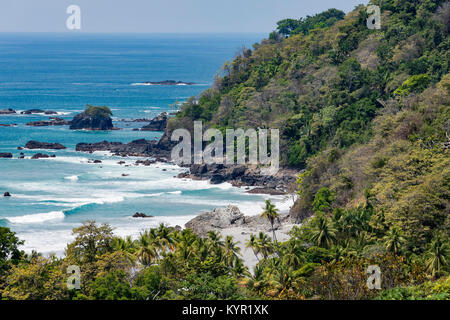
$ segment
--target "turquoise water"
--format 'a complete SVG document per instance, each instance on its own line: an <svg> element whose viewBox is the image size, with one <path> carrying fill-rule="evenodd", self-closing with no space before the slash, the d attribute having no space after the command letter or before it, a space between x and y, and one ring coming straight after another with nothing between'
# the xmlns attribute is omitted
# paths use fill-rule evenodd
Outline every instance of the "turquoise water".
<svg viewBox="0 0 450 320"><path fill-rule="evenodd" d="M256 34L214 35L118 35L0 34L0 109L13 108L18 111L35 108L57 111L62 118L69 119L84 109L86 104L109 106L113 111L114 125L123 129L118 131L102 132L70 131L67 127L27 127L26 122L47 119L46 115L0 115L0 124L18 124L14 127L0 127L0 152L12 152L15 159L0 159L0 192L10 191L12 198L0 197L0 225L9 227L25 240L24 250L60 254L72 238L71 229L88 219L111 224L118 235L136 235L142 230L163 222L172 225L184 225L189 219L203 211L229 204L237 204L247 215L260 212L265 196L247 194L241 189L225 184L213 186L204 181L192 181L173 178L184 169L166 164L157 164L147 167L133 165L137 158L119 158L103 153L90 154L75 152L75 145L80 142L116 141L127 142L137 139L158 139L162 132L139 132L131 130L144 124L124 122L119 120L134 118L151 118L163 111L174 111L171 106L203 91L212 84L213 76L225 61L231 59L242 45L250 46L264 36ZM63 143L67 150L24 150L26 159L18 159L18 146L24 146L28 140ZM177 80L197 83L192 86L144 86L139 84L148 81ZM56 158L32 160L28 157L38 152L55 154ZM135 219L130 217L137 211L153 215L153 219ZM101 164L88 163L88 159L101 159ZM119 165L119 160L125 160L127 164Z"/></svg>

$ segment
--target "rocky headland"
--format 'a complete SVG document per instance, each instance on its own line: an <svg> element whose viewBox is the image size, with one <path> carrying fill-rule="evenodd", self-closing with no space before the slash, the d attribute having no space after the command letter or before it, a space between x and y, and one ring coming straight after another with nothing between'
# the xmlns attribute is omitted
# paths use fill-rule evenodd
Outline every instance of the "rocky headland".
<svg viewBox="0 0 450 320"><path fill-rule="evenodd" d="M78 130L82 129L87 130L111 130L115 129L113 125L111 116L112 114L111 110L107 107L88 106L85 111L80 114L76 115L73 119L70 124L70 130Z"/></svg>

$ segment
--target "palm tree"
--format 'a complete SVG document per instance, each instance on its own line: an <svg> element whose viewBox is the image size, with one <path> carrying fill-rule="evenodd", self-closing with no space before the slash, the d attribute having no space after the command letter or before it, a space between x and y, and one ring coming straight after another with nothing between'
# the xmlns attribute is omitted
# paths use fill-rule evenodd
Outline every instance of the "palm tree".
<svg viewBox="0 0 450 320"><path fill-rule="evenodd" d="M328 220L321 215L319 215L316 221L315 228L312 232L311 239L317 246L325 248L330 248L336 240L336 231Z"/></svg>
<svg viewBox="0 0 450 320"><path fill-rule="evenodd" d="M260 260L258 256L258 255L260 252L260 250L257 238L256 237L254 234L251 234L249 240L245 243L246 248L251 248L259 263Z"/></svg>
<svg viewBox="0 0 450 320"><path fill-rule="evenodd" d="M295 270L299 266L304 259L303 258L301 254L301 249L300 244L298 241L290 240L283 246L282 255L282 259L283 263L292 266Z"/></svg>
<svg viewBox="0 0 450 320"><path fill-rule="evenodd" d="M259 232L257 240L258 248L258 252L262 254L264 260L265 259L269 256L269 255L273 253L273 245L271 239L263 232Z"/></svg>
<svg viewBox="0 0 450 320"><path fill-rule="evenodd" d="M279 220L279 213L274 204L272 204L270 200L266 200L265 203L265 209L261 215L261 217L268 219L271 225L272 232L273 234L273 239L275 244L278 248L274 226L275 219Z"/></svg>
<svg viewBox="0 0 450 320"><path fill-rule="evenodd" d="M385 246L388 251L392 252L397 255L400 251L402 246L405 241L405 240L402 236L400 228L394 227L389 230L387 234L384 238L385 242Z"/></svg>
<svg viewBox="0 0 450 320"><path fill-rule="evenodd" d="M426 266L428 271L431 272L433 279L439 274L443 267L447 266L447 262L446 258L448 254L448 247L447 243L441 240L441 238L436 238L431 244L430 248L427 253L428 258L426 261Z"/></svg>
<svg viewBox="0 0 450 320"><path fill-rule="evenodd" d="M238 254L240 254L240 249L237 245L237 242L234 242L232 236L227 236L225 239L224 254L225 252L225 259L228 266L232 267L235 260L239 259Z"/></svg>
<svg viewBox="0 0 450 320"><path fill-rule="evenodd" d="M138 247L138 249L135 254L139 259L140 263L147 267L153 264L154 260L158 259L158 253L157 249L153 243L152 242L148 232L147 231L143 233L142 233L137 241Z"/></svg>
<svg viewBox="0 0 450 320"><path fill-rule="evenodd" d="M222 249L225 245L219 232L213 231L209 231L207 235L208 235L208 238L207 238L211 249L217 252Z"/></svg>

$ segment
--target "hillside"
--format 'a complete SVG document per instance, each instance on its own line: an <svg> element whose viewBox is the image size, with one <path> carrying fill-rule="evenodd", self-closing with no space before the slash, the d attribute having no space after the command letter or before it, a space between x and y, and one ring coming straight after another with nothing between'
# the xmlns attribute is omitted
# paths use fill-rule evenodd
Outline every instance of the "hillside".
<svg viewBox="0 0 450 320"><path fill-rule="evenodd" d="M449 94L449 28L450 6L448 1L417 0L413 1L371 1L381 7L381 30L371 30L366 27L367 12L362 5L344 17L338 10L332 9L316 16L298 20L288 19L278 22L278 30L252 49L245 49L232 61L225 64L213 87L202 94L199 99L189 99L175 119L169 121L169 128L190 127L193 120L203 120L209 127L224 128L280 128L282 135L281 147L282 165L306 170L299 185L301 196L292 212L294 216L301 218L311 215L314 196L319 189L326 187L336 196L332 207L354 207L365 202L364 194L370 194L376 207L382 209L388 217L395 216L395 220L413 216L419 217L415 224L433 219L429 229L448 223L448 160L448 137L450 133Z"/></svg>

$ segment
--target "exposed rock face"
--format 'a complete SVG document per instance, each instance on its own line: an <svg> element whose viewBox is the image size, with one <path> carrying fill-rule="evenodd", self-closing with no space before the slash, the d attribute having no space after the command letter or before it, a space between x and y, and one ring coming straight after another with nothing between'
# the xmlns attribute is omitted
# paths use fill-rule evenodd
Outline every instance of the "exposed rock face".
<svg viewBox="0 0 450 320"><path fill-rule="evenodd" d="M136 218L150 218L154 216L151 215L146 215L145 213L141 213L137 212L131 217Z"/></svg>
<svg viewBox="0 0 450 320"><path fill-rule="evenodd" d="M153 119L151 120L149 124L141 128L141 131L163 131L166 129L168 116L166 112L162 113Z"/></svg>
<svg viewBox="0 0 450 320"><path fill-rule="evenodd" d="M251 232L265 231L268 232L272 230L272 227L269 221L265 218L259 215L251 216L244 216L237 207L229 205L227 208L217 208L210 212L203 213L189 221L185 226L201 237L205 237L209 231L219 231L222 229L237 227L245 227ZM285 214L281 214L279 218L274 221L274 230L278 230L284 223L294 223L289 215Z"/></svg>
<svg viewBox="0 0 450 320"><path fill-rule="evenodd" d="M4 109L0 110L0 115L15 114L16 114L16 111L10 108L8 109Z"/></svg>
<svg viewBox="0 0 450 320"><path fill-rule="evenodd" d="M29 109L31 110L22 111L21 114L29 115L32 114L43 114L50 115L57 114L57 112L49 110L33 109Z"/></svg>
<svg viewBox="0 0 450 320"><path fill-rule="evenodd" d="M216 229L222 229L227 228L233 225L239 226L244 224L245 220L244 216L240 211L238 207L229 205L225 208L216 208L211 212L207 212L202 214L198 216L186 223L186 228L193 230L197 234L201 236L206 236L209 231Z"/></svg>
<svg viewBox="0 0 450 320"><path fill-rule="evenodd" d="M73 130L81 129L92 130L110 130L114 129L111 117L112 114L109 108L105 107L100 107L88 106L88 108L82 113L75 116L71 122L70 129Z"/></svg>
<svg viewBox="0 0 450 320"><path fill-rule="evenodd" d="M66 149L66 147L59 143L37 142L39 141L30 140L25 146L25 148L30 149L52 149L57 150Z"/></svg>
<svg viewBox="0 0 450 320"><path fill-rule="evenodd" d="M12 153L0 153L0 158L11 158L13 157Z"/></svg>
<svg viewBox="0 0 450 320"><path fill-rule="evenodd" d="M52 117L51 116L50 120L45 120L30 122L29 122L25 125L32 126L53 126L70 125L71 122L69 121L63 120L65 119Z"/></svg>

